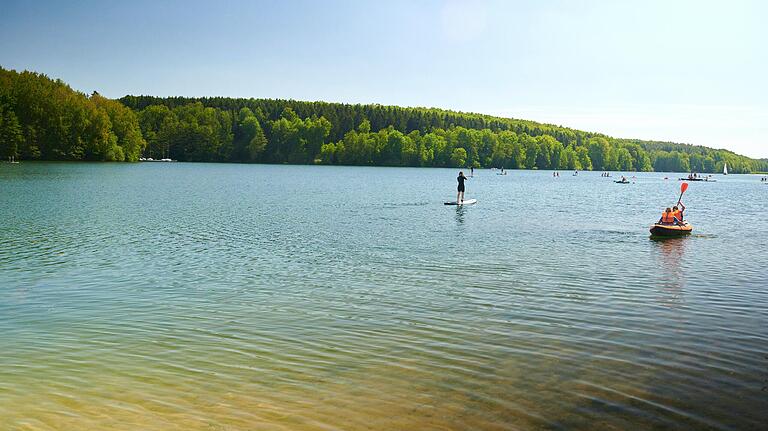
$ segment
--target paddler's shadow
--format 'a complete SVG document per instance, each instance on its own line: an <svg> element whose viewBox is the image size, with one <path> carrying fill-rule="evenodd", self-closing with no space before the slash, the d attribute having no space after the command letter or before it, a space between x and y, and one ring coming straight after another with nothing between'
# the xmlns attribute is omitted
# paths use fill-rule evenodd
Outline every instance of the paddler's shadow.
<svg viewBox="0 0 768 431"><path fill-rule="evenodd" d="M688 237L676 237L674 238L652 238L653 245L652 249L657 261L656 266L661 277L660 282L662 296L659 301L670 307L676 307L683 299L683 292L686 282L686 278L684 268L684 261L685 251L688 245Z"/></svg>
<svg viewBox="0 0 768 431"><path fill-rule="evenodd" d="M456 216L456 222L460 225L464 223L465 210L463 205L458 205L457 204L455 218Z"/></svg>

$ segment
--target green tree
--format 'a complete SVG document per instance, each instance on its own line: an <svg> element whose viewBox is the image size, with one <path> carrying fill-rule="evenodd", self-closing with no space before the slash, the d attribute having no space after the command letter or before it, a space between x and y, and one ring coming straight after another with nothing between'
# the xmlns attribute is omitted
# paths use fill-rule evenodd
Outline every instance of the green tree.
<svg viewBox="0 0 768 431"><path fill-rule="evenodd" d="M162 134L173 128L178 121L174 113L166 105L150 105L139 112L138 117L141 131L147 143L145 151L145 155L150 158L163 158L169 153L168 140L162 138Z"/></svg>
<svg viewBox="0 0 768 431"><path fill-rule="evenodd" d="M581 170L582 166L577 153L573 146L569 145L569 146L563 149L559 162L557 169L570 170Z"/></svg>
<svg viewBox="0 0 768 431"><path fill-rule="evenodd" d="M422 166L446 166L450 161L450 157L446 157L447 140L442 136L435 133L428 133L422 137L421 143L422 147Z"/></svg>
<svg viewBox="0 0 768 431"><path fill-rule="evenodd" d="M463 148L455 148L452 153L450 159L452 167L462 167L466 165L467 159L467 151Z"/></svg>
<svg viewBox="0 0 768 431"><path fill-rule="evenodd" d="M617 170L626 171L634 171L633 158L630 152L625 148L619 148L612 152L616 154L616 164Z"/></svg>
<svg viewBox="0 0 768 431"><path fill-rule="evenodd" d="M578 164L582 167L579 169L578 167L575 169L583 170L593 170L594 166L589 155L588 149L585 147L579 147L576 150L577 154Z"/></svg>
<svg viewBox="0 0 768 431"><path fill-rule="evenodd" d="M305 143L303 145L305 149L307 156L313 160L320 152L322 146L329 135L331 127L331 123L324 117L313 117L305 119L300 125L299 130L300 139Z"/></svg>
<svg viewBox="0 0 768 431"><path fill-rule="evenodd" d="M241 127L245 130L246 142L247 142L246 151L248 161L257 161L267 146L267 140L258 119L254 116L249 116L241 123Z"/></svg>
<svg viewBox="0 0 768 431"><path fill-rule="evenodd" d="M538 159L540 149L538 144L535 138L525 133L520 136L520 142L524 149L525 157L524 165L523 169L532 169L536 166L536 162Z"/></svg>
<svg viewBox="0 0 768 431"><path fill-rule="evenodd" d="M588 144L588 154L593 169L598 170L616 170L610 153L611 151L610 145L606 139L602 137L594 137L589 139ZM588 169L585 166L584 169Z"/></svg>
<svg viewBox="0 0 768 431"><path fill-rule="evenodd" d="M110 148L107 155L115 161L130 161L134 162L138 160L146 146L146 142L142 135L138 119L135 113L117 101L104 98L97 93L94 93L91 98L98 108L104 111L108 115L111 126L111 130L114 135L115 139L110 139L111 147L115 145L121 147L120 149Z"/></svg>
<svg viewBox="0 0 768 431"><path fill-rule="evenodd" d="M316 163L327 164L334 164L336 161L336 153L337 145L332 143L322 144L321 151L316 160Z"/></svg>
<svg viewBox="0 0 768 431"><path fill-rule="evenodd" d="M19 148L23 141L22 129L14 113L0 105L0 156L4 158L11 157L19 157Z"/></svg>

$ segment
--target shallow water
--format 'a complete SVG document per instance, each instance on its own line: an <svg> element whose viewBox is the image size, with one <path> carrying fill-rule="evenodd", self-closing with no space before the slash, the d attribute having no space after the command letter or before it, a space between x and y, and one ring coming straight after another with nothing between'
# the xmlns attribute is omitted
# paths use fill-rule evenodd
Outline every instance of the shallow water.
<svg viewBox="0 0 768 431"><path fill-rule="evenodd" d="M674 429L760 429L768 420L768 295L766 187L757 176L717 176L717 183L692 183L684 198L695 233L687 238L651 241L647 227L676 199L680 183L657 173L638 174L636 184L620 185L591 172L552 178L551 172L511 171L504 177L483 169L467 182L467 196L480 200L474 207L446 207L441 202L455 199L456 169L333 167L200 164L110 164L24 163L0 168L0 430L223 430Z"/></svg>

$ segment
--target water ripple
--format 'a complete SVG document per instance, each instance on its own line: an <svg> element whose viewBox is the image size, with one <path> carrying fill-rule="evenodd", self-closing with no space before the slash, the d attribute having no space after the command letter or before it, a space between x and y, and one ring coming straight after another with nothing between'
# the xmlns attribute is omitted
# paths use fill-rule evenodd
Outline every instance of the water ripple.
<svg viewBox="0 0 768 431"><path fill-rule="evenodd" d="M748 177L733 176L716 183L690 186L686 204L697 231L687 239L650 241L646 228L678 186L641 173L634 189L621 191L591 173L553 182L546 172L513 172L504 178L479 171L468 192L480 202L469 208L445 208L440 202L453 196L453 170L177 164L108 165L24 163L11 173L0 171L0 363L0 424L10 430L155 430L488 429L760 429L768 420L768 332L767 271L759 252L768 237L768 217L763 208L765 188L749 187ZM733 214L754 221L733 230Z"/></svg>

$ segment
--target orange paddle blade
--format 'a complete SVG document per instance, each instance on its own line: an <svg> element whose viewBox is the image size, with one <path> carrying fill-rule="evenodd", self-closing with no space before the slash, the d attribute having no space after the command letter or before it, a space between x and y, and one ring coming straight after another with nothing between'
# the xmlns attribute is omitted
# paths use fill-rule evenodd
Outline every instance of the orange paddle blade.
<svg viewBox="0 0 768 431"><path fill-rule="evenodd" d="M684 194L687 189L689 185L687 182L683 182L681 185L681 195L683 192Z"/></svg>

